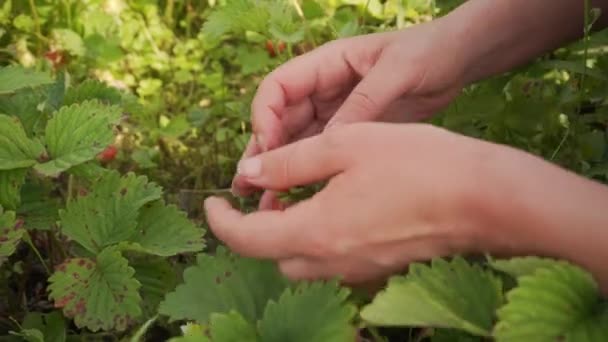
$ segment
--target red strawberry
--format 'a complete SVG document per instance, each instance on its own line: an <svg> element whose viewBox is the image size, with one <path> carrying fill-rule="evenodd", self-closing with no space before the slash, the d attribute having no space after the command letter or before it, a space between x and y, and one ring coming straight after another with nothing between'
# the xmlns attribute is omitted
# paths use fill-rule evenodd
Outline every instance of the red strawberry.
<svg viewBox="0 0 608 342"><path fill-rule="evenodd" d="M109 162L115 159L116 156L118 152L118 149L114 146L110 145L99 154L98 154L97 158L102 162Z"/></svg>

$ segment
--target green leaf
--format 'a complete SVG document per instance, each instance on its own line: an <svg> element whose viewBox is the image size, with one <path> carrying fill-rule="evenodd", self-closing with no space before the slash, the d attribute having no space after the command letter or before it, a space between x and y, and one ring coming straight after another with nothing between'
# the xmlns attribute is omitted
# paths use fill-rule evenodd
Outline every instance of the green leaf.
<svg viewBox="0 0 608 342"><path fill-rule="evenodd" d="M31 69L27 69L20 66L10 66L8 67L0 68L0 95L4 95L13 93L21 89L38 87L39 86L52 83L53 81L48 73L39 72Z"/></svg>
<svg viewBox="0 0 608 342"><path fill-rule="evenodd" d="M53 311L53 312L46 314L34 312L27 314L22 325L24 329L35 329L39 331L43 334L45 342L62 342L66 341L66 328L64 319L62 315L59 311Z"/></svg>
<svg viewBox="0 0 608 342"><path fill-rule="evenodd" d="M46 230L50 230L59 220L58 212L61 206L60 200L51 194L52 189L42 184L29 182L21 188L21 204L17 211L18 215L24 219L26 229Z"/></svg>
<svg viewBox="0 0 608 342"><path fill-rule="evenodd" d="M174 290L178 280L174 266L170 264L168 260L163 258L157 258L143 255L134 258L130 258L130 265L135 269L135 277L141 284L141 293L143 300L143 310L146 317L152 316L157 313L158 306L167 293Z"/></svg>
<svg viewBox="0 0 608 342"><path fill-rule="evenodd" d="M510 275L515 278L527 275L534 274L539 269L552 267L561 264L562 262L556 260L531 256L532 257L518 257L500 260L491 260L489 264L492 268Z"/></svg>
<svg viewBox="0 0 608 342"><path fill-rule="evenodd" d="M248 322L253 323L261 318L268 300L276 299L287 286L288 282L280 273L275 265L271 262L238 257L230 254L223 248L219 248L215 256L200 254L197 258L197 265L188 268L183 272L184 283L178 286L174 292L168 294L166 298L161 304L159 310L161 314L169 316L172 321L184 319L194 320L202 324L206 324L211 313L226 313L234 310L240 313Z"/></svg>
<svg viewBox="0 0 608 342"><path fill-rule="evenodd" d="M15 210L19 205L21 201L20 190L25 181L25 177L28 169L13 169L15 170L0 171L0 206L1 206L7 209Z"/></svg>
<svg viewBox="0 0 608 342"><path fill-rule="evenodd" d="M549 69L559 69L574 73L581 74L592 77L602 80L607 80L608 78L603 74L601 70L586 68L582 62L569 61L565 60L547 60L545 61L539 62L539 66Z"/></svg>
<svg viewBox="0 0 608 342"><path fill-rule="evenodd" d="M19 120L16 118L0 114L0 170L9 170L29 167L35 164L37 160L44 152L44 148L39 142L28 138Z"/></svg>
<svg viewBox="0 0 608 342"><path fill-rule="evenodd" d="M163 191L153 183L148 183L147 178L143 176L138 177L131 173L121 178L116 170L108 173L95 183L90 193L78 197L67 204L66 209L60 211L62 231L65 235L74 240L91 252L96 253L107 246L118 243L128 241L136 234L137 222L139 211L145 204L159 199Z"/></svg>
<svg viewBox="0 0 608 342"><path fill-rule="evenodd" d="M333 341L337 342L341 341L348 342L356 340L356 330L351 322L357 312L356 307L346 302L350 293L347 289L339 287L336 282L315 282L310 284L302 283L295 289L286 289L277 301L272 301L268 303L262 319L258 324L261 340L265 342L297 341Z"/></svg>
<svg viewBox="0 0 608 342"><path fill-rule="evenodd" d="M204 239L203 241L204 230L196 226L186 217L185 213L181 211L174 205L166 205L160 200L148 204L141 210L136 234L131 237L130 240L135 250L141 251L147 253L162 256L171 256L181 253L201 251L204 247Z"/></svg>
<svg viewBox="0 0 608 342"><path fill-rule="evenodd" d="M243 47L237 50L237 55L236 60L241 67L243 75L247 75L259 72L265 70L273 62L266 51L259 49L251 50Z"/></svg>
<svg viewBox="0 0 608 342"><path fill-rule="evenodd" d="M119 107L113 106L106 106L94 100L61 108L49 121L46 128L45 141L52 161L36 165L35 169L46 176L53 176L72 167L94 159L107 146L112 142L114 135L112 129L113 125L119 121L121 113Z"/></svg>
<svg viewBox="0 0 608 342"><path fill-rule="evenodd" d="M55 306L63 309L64 315L69 318L73 318L77 327L81 328L85 327L95 332L99 330L113 330L123 331L132 320L141 314L140 306L141 298L138 292L140 284L133 276L135 271L128 265L127 261L115 248L108 248L99 253L95 261L85 258L77 258L69 259L57 267L57 271L49 278L49 298L55 301Z"/></svg>
<svg viewBox="0 0 608 342"><path fill-rule="evenodd" d="M210 338L205 334L205 331L201 325L192 323L188 323L182 327L183 336L179 337L170 338L169 342L211 342ZM219 314L213 314L212 317L217 315Z"/></svg>
<svg viewBox="0 0 608 342"><path fill-rule="evenodd" d="M26 231L23 226L23 221L17 220L15 218L15 213L11 211L2 212L0 209L0 258L7 257L13 254Z"/></svg>
<svg viewBox="0 0 608 342"><path fill-rule="evenodd" d="M36 329L23 329L18 333L11 331L10 334L12 335L21 337L24 341L31 342L45 342L44 336L42 332Z"/></svg>
<svg viewBox="0 0 608 342"><path fill-rule="evenodd" d="M604 341L608 336L608 331L599 332L606 321L597 315L597 311L600 306L600 297L597 284L589 273L576 266L564 263L560 263L552 266L539 268L533 273L518 278L518 286L507 293L507 303L497 311L499 320L495 328L494 335L497 341L553 341L570 334L578 335L580 331L590 331L595 327L600 334L604 334Z"/></svg>
<svg viewBox="0 0 608 342"><path fill-rule="evenodd" d="M270 17L267 7L256 1L248 0L231 0L221 7L214 9L203 26L202 33L211 39L218 39L223 35L227 33L241 33L245 31L264 32L267 28Z"/></svg>
<svg viewBox="0 0 608 342"><path fill-rule="evenodd" d="M32 90L23 90L11 95L4 96L0 96L0 113L2 113L19 118L28 137L32 137L35 130L42 124L45 117L41 110L46 100L46 92L39 88Z"/></svg>
<svg viewBox="0 0 608 342"><path fill-rule="evenodd" d="M259 341L256 330L254 325L248 322L238 313L234 311L228 313L216 314L211 314L210 319L210 330L211 340L215 342L254 342Z"/></svg>
<svg viewBox="0 0 608 342"><path fill-rule="evenodd" d="M122 105L122 96L119 90L106 85L100 81L94 80L87 80L74 87L68 89L66 92L63 103L65 106L95 99L106 105Z"/></svg>
<svg viewBox="0 0 608 342"><path fill-rule="evenodd" d="M376 296L372 303L363 308L361 315L364 320L375 325L398 326L422 326L460 329L475 335L489 336L493 325L494 312L502 303L502 286L500 280L490 272L484 270L478 265L470 265L460 257L456 257L450 262L440 259L433 260L430 267L422 264L411 264L408 276L398 276L390 279L387 289Z"/></svg>
<svg viewBox="0 0 608 342"><path fill-rule="evenodd" d="M84 56L86 51L84 43L81 37L75 32L69 29L54 29L52 33L54 39L59 46L64 50L75 56Z"/></svg>
<svg viewBox="0 0 608 342"><path fill-rule="evenodd" d="M316 18L321 18L325 15L325 11L321 5L315 0L303 0L302 5L302 10L304 15L307 20L318 19Z"/></svg>
<svg viewBox="0 0 608 342"><path fill-rule="evenodd" d="M100 165L97 160L93 160L77 165L70 168L66 172L79 178L91 182L93 182L102 177L106 174L109 170Z"/></svg>

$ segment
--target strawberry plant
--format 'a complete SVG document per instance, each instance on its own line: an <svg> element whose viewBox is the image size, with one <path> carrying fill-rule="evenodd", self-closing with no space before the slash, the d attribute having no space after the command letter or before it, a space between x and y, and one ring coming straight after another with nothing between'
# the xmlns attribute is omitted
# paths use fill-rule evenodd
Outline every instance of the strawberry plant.
<svg viewBox="0 0 608 342"><path fill-rule="evenodd" d="M249 104L260 79L274 67L331 39L399 28L445 14L462 1L380 1L375 0L303 1L178 1L120 0L88 1L6 0L0 4L0 297L0 339L11 341L107 340L112 341L490 341L608 341L608 304L590 274L575 264L532 256L509 259L454 257L410 265L408 273L394 275L380 291L371 295L333 281L297 282L287 280L271 262L240 257L223 248L206 230L199 204L206 195L227 192L238 159L250 135ZM451 105L432 119L433 123L475 137L516 146L600 182L608 182L606 31L591 35L587 26L585 38L512 72L469 86ZM295 202L317 191L323 184L291 190L281 198ZM240 200L243 209L252 210L256 201Z"/></svg>

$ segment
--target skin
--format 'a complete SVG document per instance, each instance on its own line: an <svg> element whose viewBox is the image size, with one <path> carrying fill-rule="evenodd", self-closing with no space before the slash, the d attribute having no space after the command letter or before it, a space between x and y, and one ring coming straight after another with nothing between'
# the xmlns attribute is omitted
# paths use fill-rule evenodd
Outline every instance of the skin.
<svg viewBox="0 0 608 342"><path fill-rule="evenodd" d="M504 256L533 254L567 259L590 270L604 290L608 290L608 271L600 261L608 259L608 217L603 210L608 200L608 188L562 169L522 151L465 137L439 128L413 122L431 116L457 96L464 85L509 70L581 36L583 23L583 1L555 0L548 7L545 0L471 0L445 17L401 31L369 35L335 41L290 61L269 74L261 84L252 105L253 138L245 152L232 188L240 196L264 190L259 212L244 215L219 198L209 198L205 203L210 227L229 247L242 255L276 260L284 274L294 279L314 279L340 276L348 283L361 283L383 278L406 267L411 262L446 255L487 252ZM328 186L310 199L283 210L276 205L275 191L328 179ZM591 4L608 11L608 1L596 1ZM598 28L606 25L605 17L600 17Z"/></svg>

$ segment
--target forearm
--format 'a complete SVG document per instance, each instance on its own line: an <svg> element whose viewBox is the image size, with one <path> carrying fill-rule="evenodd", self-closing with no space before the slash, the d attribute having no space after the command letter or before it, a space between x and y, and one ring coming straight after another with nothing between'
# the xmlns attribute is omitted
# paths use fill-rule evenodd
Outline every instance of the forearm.
<svg viewBox="0 0 608 342"><path fill-rule="evenodd" d="M492 172L491 181L495 190L491 199L486 199L488 219L488 227L491 227L488 249L504 255L537 255L565 259L590 271L595 277L606 294L608 294L608 268L604 265L608 257L608 186L598 183L562 169L539 158L510 149L494 160L488 172Z"/></svg>
<svg viewBox="0 0 608 342"><path fill-rule="evenodd" d="M584 0L469 0L442 19L446 21L461 45L462 60L467 61L465 80L467 84L504 72L528 62L532 59L582 37L584 30ZM608 11L608 0L588 0L591 8L600 7L603 13ZM608 26L608 14L602 14L594 28L602 28Z"/></svg>

